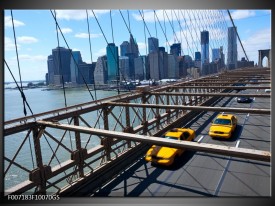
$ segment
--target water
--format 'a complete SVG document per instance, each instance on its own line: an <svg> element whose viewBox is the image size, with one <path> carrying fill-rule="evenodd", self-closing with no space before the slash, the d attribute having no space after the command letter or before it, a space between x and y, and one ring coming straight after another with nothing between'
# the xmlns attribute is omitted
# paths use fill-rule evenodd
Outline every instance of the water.
<svg viewBox="0 0 275 206"><path fill-rule="evenodd" d="M27 100L34 114L36 114L65 107L65 103L63 90L43 90L46 88L36 88L30 89L23 90ZM20 92L16 89L5 89L4 94L4 120L6 121L22 117L24 117L23 108L23 103ZM5 156L11 160L27 135L27 130L16 134L5 137L4 142L4 150ZM66 89L66 94L67 106L93 101L92 97L86 88L74 88L72 89ZM29 138L26 139L21 150L15 160L18 163L28 170L31 170L37 166L33 166L30 146L29 142L31 142L31 147L33 150L33 144L32 133ZM28 179L28 172L18 168L17 166L12 166L5 175L5 189L12 187ZM42 136L40 142L43 155L43 163L46 164L50 161L52 154L51 148L50 147L44 136ZM117 95L117 91L107 91L97 90L97 99L99 99ZM73 143L73 151L75 148L74 134L66 134L62 143L71 149L71 139ZM57 154L60 162L70 159L70 153L61 148ZM54 129L46 129L57 138L61 139L63 133ZM100 138L93 137L89 144L89 148L91 148L100 142ZM90 135L83 135L80 137L84 147ZM48 137L47 138L52 148L56 149L57 144ZM93 114L88 114L90 119L95 120L97 115L95 111ZM52 166L58 165L58 161L54 158L51 165ZM4 165L6 170L10 162L5 161ZM14 87L14 85L5 85L5 87ZM31 115L31 113L27 108L27 115ZM34 165L36 160L34 156ZM94 91L90 92L94 95Z"/></svg>
<svg viewBox="0 0 275 206"><path fill-rule="evenodd" d="M33 89L27 89L23 91L25 95L28 103L30 107L34 114L36 114L48 111L65 107L65 102L63 90L59 89L60 90L51 90L43 91L44 88L35 88ZM17 118L24 117L23 108L23 103L22 98L20 92L16 89L5 89L4 94L4 115L5 121L11 120ZM73 88L66 90L66 96L67 106L71 106L77 104L93 101L91 96L87 89L83 88ZM97 90L97 99L99 99L112 96L117 95L117 91L109 91ZM31 115L30 110L27 110L27 115ZM94 91L91 92L95 99Z"/></svg>

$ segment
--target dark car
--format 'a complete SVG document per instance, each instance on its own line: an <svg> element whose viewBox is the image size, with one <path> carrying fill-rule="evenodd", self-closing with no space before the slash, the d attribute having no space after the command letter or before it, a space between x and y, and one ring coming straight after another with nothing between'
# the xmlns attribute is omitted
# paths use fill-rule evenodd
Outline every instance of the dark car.
<svg viewBox="0 0 275 206"><path fill-rule="evenodd" d="M252 102L252 98L248 97L238 97L237 100L238 103L251 103Z"/></svg>
<svg viewBox="0 0 275 206"><path fill-rule="evenodd" d="M233 86L243 87L247 85L244 83L234 83ZM237 91L246 90L244 89L234 89Z"/></svg>

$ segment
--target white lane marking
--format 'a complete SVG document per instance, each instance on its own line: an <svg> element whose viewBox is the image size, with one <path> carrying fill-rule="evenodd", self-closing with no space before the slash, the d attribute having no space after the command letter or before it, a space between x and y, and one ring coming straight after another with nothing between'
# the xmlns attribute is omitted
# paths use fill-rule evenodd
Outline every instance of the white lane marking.
<svg viewBox="0 0 275 206"><path fill-rule="evenodd" d="M239 144L240 144L240 140L238 140L235 147L238 148Z"/></svg>
<svg viewBox="0 0 275 206"><path fill-rule="evenodd" d="M199 143L204 137L205 136L201 136L197 142Z"/></svg>
<svg viewBox="0 0 275 206"><path fill-rule="evenodd" d="M254 96L253 101L255 101L255 97Z"/></svg>
<svg viewBox="0 0 275 206"><path fill-rule="evenodd" d="M257 93L259 90L258 88Z"/></svg>
<svg viewBox="0 0 275 206"><path fill-rule="evenodd" d="M233 98L236 100L237 98L238 97Z"/></svg>
<svg viewBox="0 0 275 206"><path fill-rule="evenodd" d="M249 113L248 112L247 117L249 117Z"/></svg>
<svg viewBox="0 0 275 206"><path fill-rule="evenodd" d="M224 114L224 112L221 113Z"/></svg>

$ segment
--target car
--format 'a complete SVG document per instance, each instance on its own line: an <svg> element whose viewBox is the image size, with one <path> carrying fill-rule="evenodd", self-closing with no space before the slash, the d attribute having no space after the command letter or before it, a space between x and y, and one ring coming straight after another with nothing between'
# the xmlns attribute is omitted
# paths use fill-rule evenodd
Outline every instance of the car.
<svg viewBox="0 0 275 206"><path fill-rule="evenodd" d="M231 114L219 114L212 123L209 130L209 136L213 137L224 138L230 138L235 130L237 126L237 117Z"/></svg>
<svg viewBox="0 0 275 206"><path fill-rule="evenodd" d="M154 164L166 166L170 166L176 163L181 155L184 153L184 149L171 148L169 147L153 145L147 152L145 156L145 160ZM195 137L195 131L189 128L174 128L166 133L163 138L175 140L190 141L192 141Z"/></svg>
<svg viewBox="0 0 275 206"><path fill-rule="evenodd" d="M251 103L253 99L249 97L238 97L237 100L238 103Z"/></svg>
<svg viewBox="0 0 275 206"><path fill-rule="evenodd" d="M265 89L266 94L267 93L271 93L271 89Z"/></svg>
<svg viewBox="0 0 275 206"><path fill-rule="evenodd" d="M235 83L231 86L243 87L247 85L244 83ZM235 88L236 91L246 90L244 89L239 89Z"/></svg>

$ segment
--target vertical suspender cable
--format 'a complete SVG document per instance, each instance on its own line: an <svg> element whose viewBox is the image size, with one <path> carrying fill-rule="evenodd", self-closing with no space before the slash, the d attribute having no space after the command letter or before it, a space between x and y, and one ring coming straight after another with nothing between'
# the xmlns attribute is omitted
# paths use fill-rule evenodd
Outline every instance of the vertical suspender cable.
<svg viewBox="0 0 275 206"><path fill-rule="evenodd" d="M33 116L33 113L28 104L26 100L26 98L23 91L22 81L20 68L19 57L18 53L16 37L14 23L13 17L13 13L11 9L11 16L12 20L13 32L15 44L17 60L19 75L21 87L21 90L20 90L18 85L14 77L13 77L14 79L21 94L21 96L23 100L23 110L25 117L27 114L26 107L26 103L29 109ZM28 138L29 144L31 154L33 169L34 167L34 161L32 149L31 144L30 137ZM11 73L11 71L8 66L6 62L5 61L6 65L10 71ZM12 73L10 74L13 76Z"/></svg>
<svg viewBox="0 0 275 206"><path fill-rule="evenodd" d="M61 70L62 84L63 89L63 93L65 104L66 109L67 107L66 93L65 91L64 80L62 66L61 58L60 45L58 32L57 21L56 23L56 32L57 36L58 48L58 66ZM56 12L54 9L55 17L56 19Z"/></svg>
<svg viewBox="0 0 275 206"><path fill-rule="evenodd" d="M89 38L89 46L91 58L91 65L93 62L92 54L91 43L90 33L89 20L88 11L86 9L87 21L88 30ZM95 83L94 72L93 73L93 80L94 90L95 96L95 100L97 100L97 96Z"/></svg>
<svg viewBox="0 0 275 206"><path fill-rule="evenodd" d="M118 96L120 94L119 85L119 58L117 62L116 60L117 69L116 74L116 80L117 88ZM112 38L114 44L113 26L112 21L111 9L110 12L110 20L111 24ZM113 55L114 60L115 59L115 55Z"/></svg>

